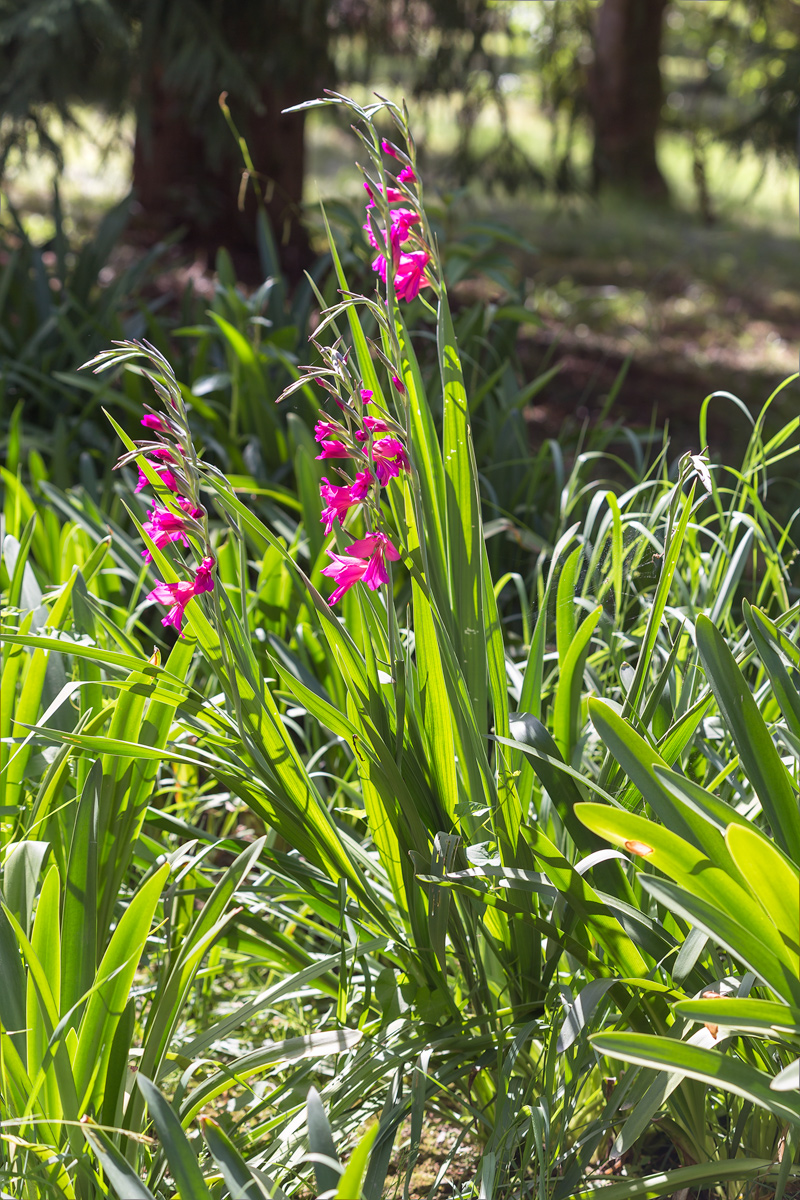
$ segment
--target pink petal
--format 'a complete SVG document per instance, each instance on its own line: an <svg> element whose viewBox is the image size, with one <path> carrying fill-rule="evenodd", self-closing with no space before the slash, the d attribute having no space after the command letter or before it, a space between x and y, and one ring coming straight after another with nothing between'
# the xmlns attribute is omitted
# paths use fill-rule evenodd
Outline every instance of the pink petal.
<svg viewBox="0 0 800 1200"><path fill-rule="evenodd" d="M352 457L351 453L346 446L339 441L326 441L321 442L322 452L316 456L316 460L321 460L333 458L348 458Z"/></svg>
<svg viewBox="0 0 800 1200"><path fill-rule="evenodd" d="M208 557L204 557L191 585L193 595L197 595L213 591L214 585L213 579L211 571L215 564L213 558Z"/></svg>
<svg viewBox="0 0 800 1200"><path fill-rule="evenodd" d="M177 602L162 619L162 626L167 627L171 625L182 635L182 622L185 611L185 606Z"/></svg>
<svg viewBox="0 0 800 1200"><path fill-rule="evenodd" d="M159 415L148 413L143 416L140 423L147 428L164 433L169 433L169 428Z"/></svg>
<svg viewBox="0 0 800 1200"><path fill-rule="evenodd" d="M378 552L385 555L393 561L398 561L400 556L388 537L380 531L366 533L364 538L358 540L348 547L346 552L348 556L359 558L369 557Z"/></svg>
<svg viewBox="0 0 800 1200"><path fill-rule="evenodd" d="M430 255L423 251L406 254L402 254L395 272L394 282L395 292L398 298L409 302L417 297L422 288L429 285L425 275L425 269L430 259Z"/></svg>
<svg viewBox="0 0 800 1200"><path fill-rule="evenodd" d="M382 553L375 553L368 561L366 570L363 576L363 582L372 590L376 590L382 585L388 582L388 573Z"/></svg>
<svg viewBox="0 0 800 1200"><path fill-rule="evenodd" d="M326 439L332 437L336 437L344 432L341 427L337 423L328 421L318 421L315 426L314 434L315 438L318 442L322 442Z"/></svg>
<svg viewBox="0 0 800 1200"><path fill-rule="evenodd" d="M321 573L335 580L338 586L329 598L329 604L335 604L347 590L360 580L367 568L367 562L345 555L339 555L329 550L328 553L334 562L322 569Z"/></svg>

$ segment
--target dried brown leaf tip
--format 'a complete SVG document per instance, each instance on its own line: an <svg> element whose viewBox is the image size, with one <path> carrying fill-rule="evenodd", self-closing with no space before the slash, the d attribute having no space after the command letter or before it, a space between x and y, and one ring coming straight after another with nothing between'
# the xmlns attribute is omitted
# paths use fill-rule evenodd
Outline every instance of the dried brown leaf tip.
<svg viewBox="0 0 800 1200"><path fill-rule="evenodd" d="M715 1024L704 1022L705 1027L709 1032L714 1040L716 1040L718 1036L719 1026ZM702 992L701 999L715 999L722 998L722 994L716 991L710 990Z"/></svg>
<svg viewBox="0 0 800 1200"><path fill-rule="evenodd" d="M626 840L624 844L625 851L640 856L647 856L653 853L653 847L647 844L637 840Z"/></svg>

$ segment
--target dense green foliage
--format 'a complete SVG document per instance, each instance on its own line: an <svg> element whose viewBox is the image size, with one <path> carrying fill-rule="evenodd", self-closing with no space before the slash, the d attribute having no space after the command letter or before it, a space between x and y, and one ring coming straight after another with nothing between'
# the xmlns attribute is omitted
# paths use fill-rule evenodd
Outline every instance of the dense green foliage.
<svg viewBox="0 0 800 1200"><path fill-rule="evenodd" d="M408 1192L426 1118L436 1112L482 1150L464 1196L588 1199L616 1168L606 1200L707 1188L727 1200L769 1189L778 1197L797 1174L800 884L798 596L791 521L783 526L800 418L767 436L768 405L755 421L741 464L635 448L633 463L605 433L530 458L520 409L545 379L521 392L515 381L513 340L525 311L475 307L450 315L444 266L432 252L427 290L408 308L394 294L355 294L333 241L335 287L313 325L313 368L296 361L313 291L291 309L278 280L247 298L223 269L209 319L182 332L189 350L174 370L159 344L123 339L93 360L111 376L82 376L101 393L124 451L122 466L59 484L17 413L9 430L0 575L4 596L0 726L0 1178L5 1193L27 1199L237 1197L390 1195L393 1147L408 1140L399 1171ZM315 416L364 429L360 390L405 443L411 462L376 496L374 518L399 549L387 588L352 587L335 609L322 597L329 551L369 532L361 511L330 541L322 534ZM164 427L197 514L185 547L153 541L147 494L169 499L137 422L145 404ZM163 630L148 596L157 576L173 586L208 553L215 582L185 606L183 638ZM350 108L360 125L379 216L387 222L387 169L372 109ZM403 193L419 216L419 245L434 246L419 186ZM415 164L405 113L391 107L401 153ZM734 403L718 394L699 408L698 452L705 446L709 405ZM148 490L133 492L137 465Z"/></svg>

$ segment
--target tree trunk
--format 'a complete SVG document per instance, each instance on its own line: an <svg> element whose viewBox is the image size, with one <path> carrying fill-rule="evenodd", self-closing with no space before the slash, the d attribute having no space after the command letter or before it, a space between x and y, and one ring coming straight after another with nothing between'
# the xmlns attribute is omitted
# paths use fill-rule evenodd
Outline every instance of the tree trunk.
<svg viewBox="0 0 800 1200"><path fill-rule="evenodd" d="M256 228L257 206L252 184L248 183L243 209L238 204L244 163L232 136L229 149L212 151L202 120L191 120L184 97L171 94L159 72L153 72L147 85L147 112L137 124L134 152L133 181L142 222L159 236L178 225L186 227L189 243L206 250L211 263L220 245L229 250L242 277L256 282L258 275ZM282 109L307 98L307 85L267 84L261 89L262 111L239 123L256 169L284 271L293 282L311 262L308 238L300 219L305 165L304 114L281 115ZM224 122L219 109L209 119Z"/></svg>
<svg viewBox="0 0 800 1200"><path fill-rule="evenodd" d="M610 185L651 198L667 198L667 187L656 160L656 141L663 98L659 62L664 11L669 0L604 0L598 11L595 28L595 57L589 76L587 93L594 127L593 174L595 188Z"/></svg>

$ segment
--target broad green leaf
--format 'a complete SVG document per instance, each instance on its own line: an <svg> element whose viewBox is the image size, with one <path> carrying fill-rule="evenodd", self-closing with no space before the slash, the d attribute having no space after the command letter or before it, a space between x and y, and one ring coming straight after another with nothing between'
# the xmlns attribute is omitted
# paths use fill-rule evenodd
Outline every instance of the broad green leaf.
<svg viewBox="0 0 800 1200"><path fill-rule="evenodd" d="M559 662L562 668L573 641L576 629L575 606L576 582L579 565L585 552L583 545L578 545L570 554L564 564L558 579L556 598L556 639Z"/></svg>
<svg viewBox="0 0 800 1200"><path fill-rule="evenodd" d="M336 1196L337 1200L360 1200L362 1193L362 1188L371 1150L379 1129L379 1124L376 1120L362 1136L353 1151L339 1181Z"/></svg>
<svg viewBox="0 0 800 1200"><path fill-rule="evenodd" d="M676 1014L689 1020L710 1024L729 1029L767 1036L784 1032L800 1037L800 1008L772 1001L731 996L723 996L706 999L678 1001L672 1008Z"/></svg>
<svg viewBox="0 0 800 1200"><path fill-rule="evenodd" d="M779 1093L784 1092L796 1092L800 1090L800 1057L779 1072L771 1081L771 1089Z"/></svg>
<svg viewBox="0 0 800 1200"><path fill-rule="evenodd" d="M330 1127L319 1093L312 1086L307 1095L307 1118L310 1153L315 1156L313 1166L318 1193L336 1191L342 1175L341 1171L321 1159L331 1160L331 1164L339 1162ZM355 1198L359 1193L354 1193Z"/></svg>
<svg viewBox="0 0 800 1200"><path fill-rule="evenodd" d="M33 984L38 1010L33 1019L42 1025L42 1037L47 1039L48 1057L52 1056L53 1067L58 1081L58 1101L57 1112L63 1110L70 1140L75 1141L76 1131L72 1123L76 1121L78 1108L71 1068L64 1041L58 1034L58 1008L47 973L33 947L15 918L6 909L6 916L14 932L28 972L28 981ZM45 1068L30 1072L30 1085L24 1097L23 1107L25 1116L46 1106L49 1088L44 1093L44 1102L39 1099L40 1094L49 1082L46 1063ZM12 1060L16 1052L12 1044L5 1048L10 1051Z"/></svg>
<svg viewBox="0 0 800 1200"><path fill-rule="evenodd" d="M800 873L762 834L733 823L726 832L725 839L731 854L756 899L764 910L770 923L774 925L784 940L786 953L800 976Z"/></svg>
<svg viewBox="0 0 800 1200"><path fill-rule="evenodd" d="M578 739L578 722L583 691L583 673L591 639L603 609L598 605L585 619L572 637L562 660L553 713L553 733L555 741L565 762L571 762L572 754Z"/></svg>
<svg viewBox="0 0 800 1200"><path fill-rule="evenodd" d="M62 942L63 948L62 979L62 1011L66 1012L88 991L94 981L97 958L97 828L99 797L102 775L101 762L96 760L85 782L77 808L72 834L64 893ZM78 1024L80 1014L76 1012L74 1020Z"/></svg>
<svg viewBox="0 0 800 1200"><path fill-rule="evenodd" d="M0 976L3 980L3 986L0 990L0 1028L9 1034L19 1055L24 1054L26 1021L25 1015L26 1001L26 979L14 931L2 906L0 906Z"/></svg>
<svg viewBox="0 0 800 1200"><path fill-rule="evenodd" d="M531 766L547 792L565 828L582 855L587 855L602 848L604 843L577 818L576 807L585 800L577 784L580 775L566 773L574 769L566 767L549 731L543 723L530 715L522 713L512 715L511 726L516 741L529 747L538 753L530 755ZM599 862L593 870L594 881L608 892L633 905L637 902L618 859Z"/></svg>
<svg viewBox="0 0 800 1200"><path fill-rule="evenodd" d="M50 851L50 843L33 839L20 842L9 844L5 849L4 855L2 884L4 900L9 910L17 919L26 935L29 929L38 879Z"/></svg>
<svg viewBox="0 0 800 1200"><path fill-rule="evenodd" d="M639 879L642 887L670 909L686 918L690 923L703 929L713 941L722 946L739 959L774 990L780 998L795 1005L800 1005L800 982L787 956L779 956L753 932L751 921L743 926L727 913L694 893L669 881L640 874Z"/></svg>
<svg viewBox="0 0 800 1200"><path fill-rule="evenodd" d="M691 1189L707 1184L712 1185L722 1184L727 1181L763 1180L773 1165L772 1160L749 1158L735 1158L690 1165L665 1172L655 1172L637 1179L631 1179L609 1184L605 1179L596 1187L586 1188L573 1194L572 1200L654 1200L662 1196L691 1195Z"/></svg>
<svg viewBox="0 0 800 1200"><path fill-rule="evenodd" d="M533 854L541 864L543 870L555 888L564 895L569 905L604 948L619 971L626 976L645 977L650 969L619 921L611 914L595 891L559 852L538 826L529 826L526 830Z"/></svg>
<svg viewBox="0 0 800 1200"><path fill-rule="evenodd" d="M443 457L445 476L445 504L450 595L455 625L455 637L476 725L481 737L487 732L487 660L484 627L482 567L483 541L480 505L468 407L459 354L446 294L441 292L437 325L437 339L443 390Z"/></svg>
<svg viewBox="0 0 800 1200"><path fill-rule="evenodd" d="M8 634L3 632L3 641L9 644L54 651L58 653L82 657L127 671L142 670L153 675L159 674L159 668L138 659L131 655L108 650L75 642L66 637L57 638L49 636L28 634Z"/></svg>
<svg viewBox="0 0 800 1200"><path fill-rule="evenodd" d="M610 705L594 698L589 700L589 710L592 721L601 737L646 801L654 810L663 825L700 850L735 880L738 871L719 833L672 789L666 788L661 775L668 766L661 757Z"/></svg>
<svg viewBox="0 0 800 1200"><path fill-rule="evenodd" d="M748 778L760 800L775 840L795 863L800 863L800 813L790 779L746 681L722 635L707 618L701 615L696 624L698 650L724 721L730 732Z"/></svg>
<svg viewBox="0 0 800 1200"><path fill-rule="evenodd" d="M430 602L416 581L412 581L416 659L419 696L423 725L427 735L432 767L442 804L454 827L457 822L458 789L453 724L453 709L458 706L458 698L449 694Z"/></svg>
<svg viewBox="0 0 800 1200"><path fill-rule="evenodd" d="M31 948L38 960L48 984L53 1007L49 1014L39 997L37 985L33 973L28 975L26 1012L27 1032L27 1071L33 1077L44 1068L45 1078L42 1090L42 1101L48 1117L56 1123L62 1114L62 1107L53 1063L45 1061L51 1036L57 1022L61 993L61 947L59 914L60 896L60 880L57 867L52 865L45 876L39 896L31 937Z"/></svg>
<svg viewBox="0 0 800 1200"><path fill-rule="evenodd" d="M638 712L644 687L651 665L653 652L660 630L687 529L694 505L695 487L693 483L688 495L681 497L682 505L681 516L665 548L663 561L653 602L649 614L633 678L625 699L621 717L626 718L633 712ZM607 789L616 773L612 761L607 755L600 777L600 784Z"/></svg>
<svg viewBox="0 0 800 1200"><path fill-rule="evenodd" d="M110 1056L114 1032L125 1007L131 986L163 887L169 874L169 864L165 863L140 887L119 920L97 972L100 985L92 994L87 1004L80 1026L74 1064L75 1082L81 1113L92 1101L98 1109L102 1103L105 1086L105 1070Z"/></svg>
<svg viewBox="0 0 800 1200"><path fill-rule="evenodd" d="M688 1044L677 1039L644 1034L619 1032L595 1035L590 1039L598 1053L657 1070L681 1071L686 1075L717 1088L729 1091L766 1109L779 1119L795 1125L800 1124L800 1098L784 1096L770 1089L771 1076L725 1053Z"/></svg>
<svg viewBox="0 0 800 1200"><path fill-rule="evenodd" d="M772 685L773 692L788 725L795 735L800 736L800 695L784 664L782 656L785 645L777 628L760 609L751 607L745 599L743 603L743 614L757 651L759 657Z"/></svg>
<svg viewBox="0 0 800 1200"><path fill-rule="evenodd" d="M753 905L753 897L737 878L738 870L731 874L726 870L728 855L722 838L716 830L707 827L708 854L663 826L638 815L602 805L588 803L576 806L576 816L593 832L630 853L641 862L655 867L714 906L723 908L734 921L752 930L778 957L785 948L771 921Z"/></svg>

